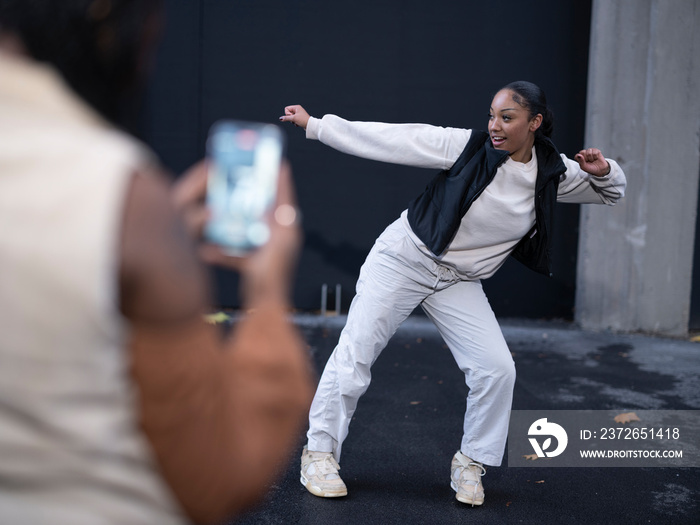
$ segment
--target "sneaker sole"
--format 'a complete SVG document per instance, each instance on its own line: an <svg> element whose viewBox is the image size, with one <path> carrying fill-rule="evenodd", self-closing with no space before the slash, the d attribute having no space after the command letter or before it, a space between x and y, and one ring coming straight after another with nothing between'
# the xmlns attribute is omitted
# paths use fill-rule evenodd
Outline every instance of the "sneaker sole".
<svg viewBox="0 0 700 525"><path fill-rule="evenodd" d="M456 484L453 482L451 482L451 488L455 491L456 495L456 499L461 502L466 504L470 504L473 506L483 505L485 498L475 500L459 493Z"/></svg>
<svg viewBox="0 0 700 525"><path fill-rule="evenodd" d="M337 491L333 491L323 490L311 484L310 480L307 480L302 473L300 480L301 484L312 494L319 497L326 498L331 498L342 497L347 495L347 488Z"/></svg>

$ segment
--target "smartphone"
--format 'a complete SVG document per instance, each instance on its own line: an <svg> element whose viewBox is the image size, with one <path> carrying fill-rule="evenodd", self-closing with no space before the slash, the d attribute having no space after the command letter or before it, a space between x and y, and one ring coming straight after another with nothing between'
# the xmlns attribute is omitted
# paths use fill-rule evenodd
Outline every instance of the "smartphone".
<svg viewBox="0 0 700 525"><path fill-rule="evenodd" d="M277 125L261 123L224 120L212 125L207 141L207 155L209 159L209 168L207 188L207 205L211 213L210 219L205 227L205 237L210 241L221 246L230 255L244 255L265 244L270 237L266 216L276 199L279 172L284 150L284 134Z"/></svg>

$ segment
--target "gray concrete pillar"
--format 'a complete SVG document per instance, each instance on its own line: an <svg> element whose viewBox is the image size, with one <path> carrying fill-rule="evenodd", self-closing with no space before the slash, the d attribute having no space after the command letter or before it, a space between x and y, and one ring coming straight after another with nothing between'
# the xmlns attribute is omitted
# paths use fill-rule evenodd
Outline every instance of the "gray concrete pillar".
<svg viewBox="0 0 700 525"><path fill-rule="evenodd" d="M650 332L662 335L681 336L687 334L688 326L700 162L700 0L594 0L592 14L586 134L586 146L599 147L606 156L617 159L627 174L628 186L626 198L614 208L593 205L582 206L578 262L575 318L584 328Z"/></svg>

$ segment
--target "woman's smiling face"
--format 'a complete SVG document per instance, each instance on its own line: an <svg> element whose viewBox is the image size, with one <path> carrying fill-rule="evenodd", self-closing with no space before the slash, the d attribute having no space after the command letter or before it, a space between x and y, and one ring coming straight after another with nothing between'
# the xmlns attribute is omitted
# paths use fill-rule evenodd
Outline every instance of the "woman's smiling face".
<svg viewBox="0 0 700 525"><path fill-rule="evenodd" d="M519 162L528 162L531 158L531 152L534 142L535 132L539 127L542 121L542 115L538 114L531 118L529 110L514 100L512 91L505 89L498 92L493 99L489 112L489 120L488 129L492 143L495 149L508 151L512 159Z"/></svg>

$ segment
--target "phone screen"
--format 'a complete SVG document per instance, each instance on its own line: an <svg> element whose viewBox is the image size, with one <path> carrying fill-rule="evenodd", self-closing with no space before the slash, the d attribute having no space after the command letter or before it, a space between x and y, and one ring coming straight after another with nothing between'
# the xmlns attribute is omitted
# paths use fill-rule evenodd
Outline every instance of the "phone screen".
<svg viewBox="0 0 700 525"><path fill-rule="evenodd" d="M266 214L275 201L279 171L284 147L283 134L277 125L234 121L221 121L213 125L206 145L210 162L207 193L207 203L212 216L205 229L205 235L210 241L220 245L228 252L235 255L244 254L268 241L270 233L266 218Z"/></svg>

